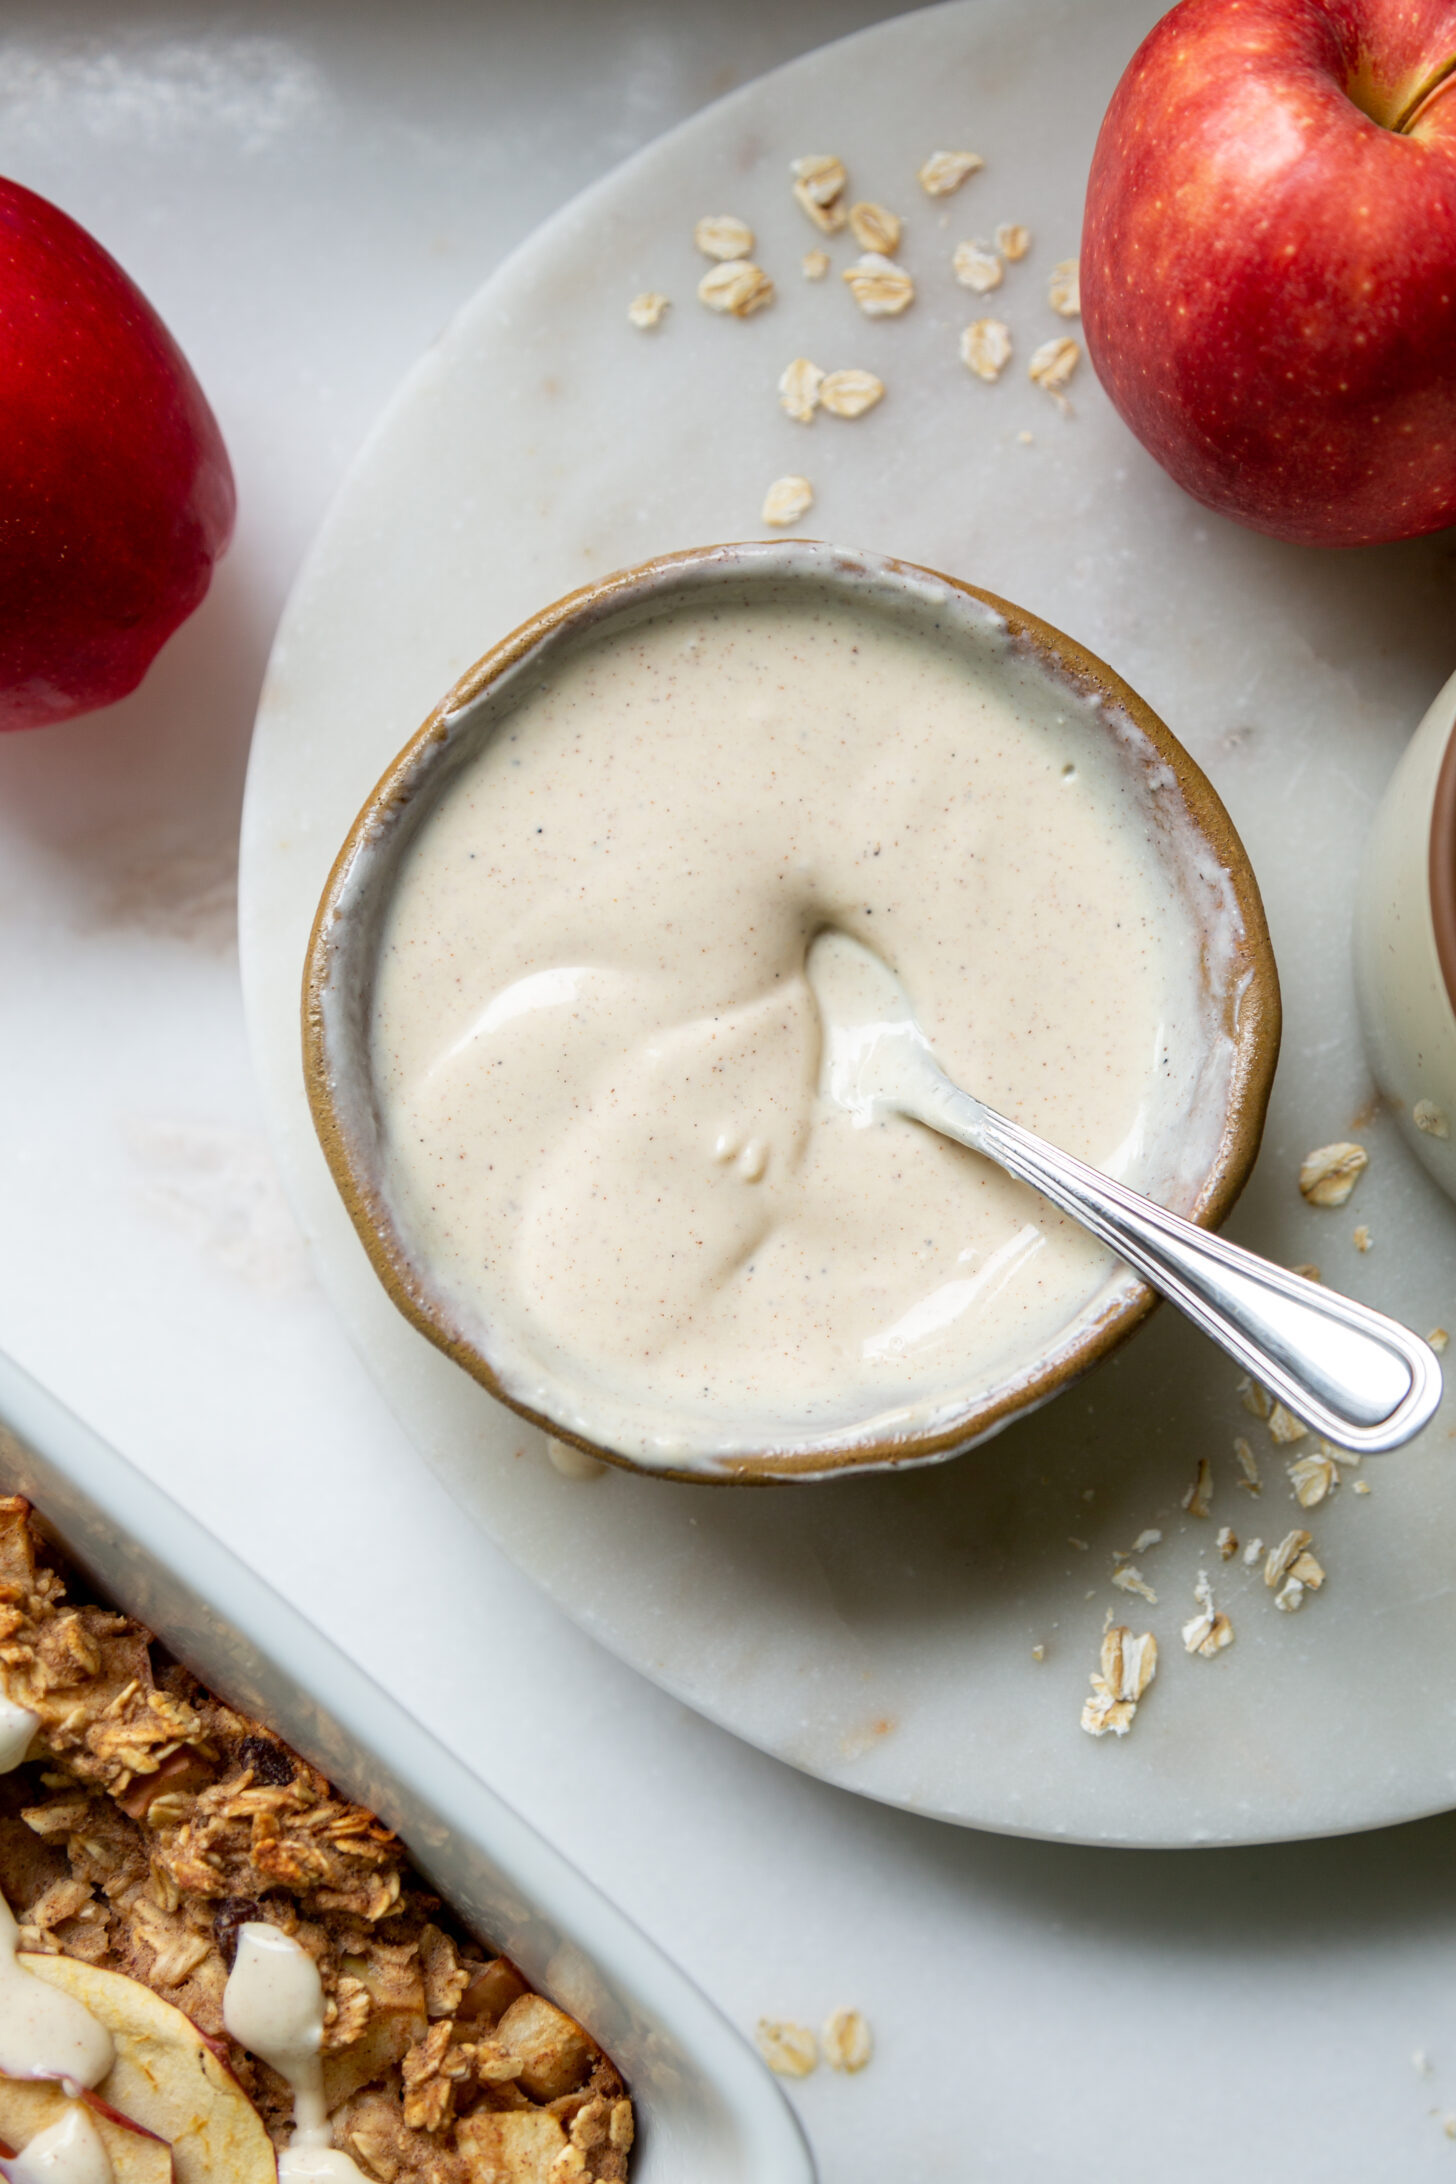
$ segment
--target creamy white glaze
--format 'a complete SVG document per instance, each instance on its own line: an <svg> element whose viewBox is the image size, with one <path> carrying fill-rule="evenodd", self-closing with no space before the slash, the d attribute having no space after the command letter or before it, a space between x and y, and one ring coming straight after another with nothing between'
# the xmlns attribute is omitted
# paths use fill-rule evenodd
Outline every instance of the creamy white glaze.
<svg viewBox="0 0 1456 2184"><path fill-rule="evenodd" d="M7 1696L0 1694L0 1774L8 1773L23 1762L40 1725L38 1716L13 1701Z"/></svg>
<svg viewBox="0 0 1456 2184"><path fill-rule="evenodd" d="M37 2134L15 2158L0 2165L11 2184L115 2184L115 2172L97 2127L83 2105L72 2104L58 2121Z"/></svg>
<svg viewBox="0 0 1456 2184"><path fill-rule="evenodd" d="M16 2078L58 2079L70 2094L98 2086L115 2061L111 2033L74 1998L44 1983L19 1963L20 1933L12 1911L0 1896L0 2074Z"/></svg>
<svg viewBox="0 0 1456 2184"><path fill-rule="evenodd" d="M279 2154L279 2184L367 2184L360 2170L346 2154L333 2149L323 2087L322 2054L325 2006L321 1979L314 1961L297 1941L266 1922L250 1921L239 1927L237 1953L224 1991L223 2020L231 2036L285 2079L295 2099L293 2141Z"/></svg>
<svg viewBox="0 0 1456 2184"><path fill-rule="evenodd" d="M373 1002L372 1053L392 1210L411 1250L516 1398L637 1460L693 1467L748 1449L809 1450L931 1425L1096 1319L1127 1281L1109 1255L1030 1192L966 1151L896 1118L860 1131L818 1093L820 1026L803 971L808 942L827 925L855 935L891 963L944 1067L970 1090L1052 1140L1172 1203L1186 1203L1222 1134L1228 1058L1210 932L1229 908L1175 786L1126 718L1102 712L932 585L907 617L799 583L716 593L597 636L520 683L491 743L447 785L403 860L383 931Z"/></svg>

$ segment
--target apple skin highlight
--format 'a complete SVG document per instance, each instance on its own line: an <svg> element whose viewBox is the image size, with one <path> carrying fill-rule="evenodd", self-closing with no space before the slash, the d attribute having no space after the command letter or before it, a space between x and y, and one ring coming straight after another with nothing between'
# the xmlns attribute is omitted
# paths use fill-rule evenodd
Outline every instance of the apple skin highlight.
<svg viewBox="0 0 1456 2184"><path fill-rule="evenodd" d="M117 263L66 213L12 181L0 178L0 640L0 731L44 725L111 703L136 687L163 642L201 601L233 528L236 488L218 425L187 362L153 309Z"/></svg>
<svg viewBox="0 0 1456 2184"><path fill-rule="evenodd" d="M1124 74L1104 119L1090 171L1081 256L1082 311L1090 358L1115 407L1149 452L1194 499L1248 526L1292 542L1352 546L1409 537L1456 523L1456 71L1456 0L1184 0L1151 31Z"/></svg>

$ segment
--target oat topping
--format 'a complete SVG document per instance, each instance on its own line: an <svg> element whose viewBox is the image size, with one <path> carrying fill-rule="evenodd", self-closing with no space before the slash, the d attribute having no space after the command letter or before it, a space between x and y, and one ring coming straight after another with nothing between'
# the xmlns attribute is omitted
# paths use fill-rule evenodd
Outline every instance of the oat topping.
<svg viewBox="0 0 1456 2184"><path fill-rule="evenodd" d="M828 233L836 232L846 224L847 214L841 200L849 179L842 161L833 155L808 155L791 162L794 198L820 231Z"/></svg>
<svg viewBox="0 0 1456 2184"><path fill-rule="evenodd" d="M1267 1588L1274 1589L1290 1573L1294 1564L1310 1544L1311 1535L1307 1530L1293 1529L1267 1554L1264 1571L1264 1581Z"/></svg>
<svg viewBox="0 0 1456 2184"><path fill-rule="evenodd" d="M1079 317L1080 311L1079 261L1075 258L1062 261L1053 268L1049 284L1048 299L1053 311L1065 318Z"/></svg>
<svg viewBox="0 0 1456 2184"><path fill-rule="evenodd" d="M1267 1422L1271 1438L1276 1444L1283 1445L1293 1444L1306 1436L1308 1428L1281 1403L1276 1402L1271 1409Z"/></svg>
<svg viewBox="0 0 1456 2184"><path fill-rule="evenodd" d="M745 319L771 303L774 297L774 284L759 266L746 259L728 261L718 265L704 275L697 288L698 299L712 311Z"/></svg>
<svg viewBox="0 0 1456 2184"><path fill-rule="evenodd" d="M825 378L820 389L820 404L827 412L844 419L856 419L877 405L885 393L884 383L873 373L863 369L849 368L830 373Z"/></svg>
<svg viewBox="0 0 1456 2184"><path fill-rule="evenodd" d="M1068 337L1054 337L1040 345L1033 353L1028 366L1028 373L1033 382L1051 394L1059 395L1076 370L1081 354L1079 344Z"/></svg>
<svg viewBox="0 0 1456 2184"><path fill-rule="evenodd" d="M1088 1734L1099 1737L1111 1733L1121 1737L1128 1733L1139 1702L1156 1675L1157 1643L1151 1632L1135 1636L1127 1626L1113 1625L1104 1631L1101 1644L1100 1671L1091 1676L1092 1695L1084 1702L1080 1724Z"/></svg>
<svg viewBox="0 0 1456 2184"><path fill-rule="evenodd" d="M831 261L827 253L817 248L805 253L801 261L801 269L805 278L812 281L822 281L829 273Z"/></svg>
<svg viewBox="0 0 1456 2184"><path fill-rule="evenodd" d="M1012 337L1008 326L996 318L982 318L964 327L960 339L960 354L962 362L978 377L987 383L996 382L1012 355Z"/></svg>
<svg viewBox="0 0 1456 2184"><path fill-rule="evenodd" d="M1025 258L1031 246L1032 240L1031 231L1026 226L1015 223L1002 223L996 228L994 237L996 248L1007 262L1018 262Z"/></svg>
<svg viewBox="0 0 1456 2184"><path fill-rule="evenodd" d="M1301 1507L1307 1509L1317 1506L1339 1482L1338 1468L1326 1449L1318 1453L1304 1456L1288 1465L1288 1474L1295 1497Z"/></svg>
<svg viewBox="0 0 1456 2184"><path fill-rule="evenodd" d="M892 260L880 253L868 252L842 273L860 310L869 318L899 316L914 299L915 287L910 275Z"/></svg>
<svg viewBox="0 0 1456 2184"><path fill-rule="evenodd" d="M842 2008L833 2012L825 2022L822 2035L822 2050L825 2061L832 2069L847 2073L856 2073L865 2068L872 2056L872 2040L869 2026L862 2012L857 2009Z"/></svg>
<svg viewBox="0 0 1456 2184"><path fill-rule="evenodd" d="M751 258L756 237L748 224L736 216L721 214L700 219L694 228L694 241L698 250L709 258L724 262Z"/></svg>
<svg viewBox="0 0 1456 2184"><path fill-rule="evenodd" d="M802 518L813 504L814 494L812 484L803 476L789 475L778 479L768 488L761 511L761 521L778 526L793 524Z"/></svg>
<svg viewBox="0 0 1456 2184"><path fill-rule="evenodd" d="M670 300L666 295L653 291L645 291L636 296L629 304L627 314L630 323L640 330L650 330L659 326L670 305Z"/></svg>
<svg viewBox="0 0 1456 2184"><path fill-rule="evenodd" d="M1237 1553L1239 1544L1237 1537L1230 1527L1226 1525L1220 1528L1216 1537L1216 1544L1222 1559L1229 1560Z"/></svg>
<svg viewBox="0 0 1456 2184"><path fill-rule="evenodd" d="M1212 1470L1209 1460L1205 1457L1198 1460L1194 1481L1181 1497L1181 1506L1196 1518L1206 1518L1210 1515L1213 1492Z"/></svg>
<svg viewBox="0 0 1456 2184"><path fill-rule="evenodd" d="M1368 1164L1368 1155L1360 1144L1349 1142L1339 1142L1319 1148L1305 1156L1299 1171L1299 1188L1305 1199L1313 1205L1330 1208L1341 1206L1348 1200L1360 1175Z"/></svg>
<svg viewBox="0 0 1456 2184"><path fill-rule="evenodd" d="M1233 1445L1234 1454L1240 1466L1242 1477L1235 1483L1244 1488L1256 1497L1263 1491L1256 1457L1248 1440L1241 1436L1235 1438Z"/></svg>
<svg viewBox="0 0 1456 2184"><path fill-rule="evenodd" d="M807 358L800 357L791 361L779 378L778 385L780 406L791 419L806 424L810 423L820 399L820 393L825 377L824 372Z"/></svg>
<svg viewBox="0 0 1456 2184"><path fill-rule="evenodd" d="M1233 1642L1234 1634L1228 1615L1216 1609L1211 1585L1206 1572L1200 1570L1194 1596L1200 1612L1181 1627L1185 1652L1212 1659Z"/></svg>
<svg viewBox="0 0 1456 2184"><path fill-rule="evenodd" d="M1415 1103L1412 1113L1412 1118L1417 1128L1424 1133L1443 1140L1450 1137L1448 1118L1440 1107L1426 1098Z"/></svg>
<svg viewBox="0 0 1456 2184"><path fill-rule="evenodd" d="M1357 1250L1363 1254L1368 1253L1372 1246L1372 1237L1368 1227L1362 1224L1356 1226L1352 1235L1352 1240Z"/></svg>
<svg viewBox="0 0 1456 2184"><path fill-rule="evenodd" d="M862 250L891 256L898 247L902 233L902 222L898 215L883 206L871 201L863 201L851 206L848 215L849 230Z"/></svg>
<svg viewBox="0 0 1456 2184"><path fill-rule="evenodd" d="M1147 1584L1139 1570L1133 1564L1123 1564L1112 1572L1112 1583L1122 1590L1139 1595L1151 1605L1157 1604L1157 1593Z"/></svg>
<svg viewBox="0 0 1456 2184"><path fill-rule="evenodd" d="M953 252L952 265L957 282L979 293L987 293L999 286L1003 277L1003 266L1000 258L992 246L979 239L960 243Z"/></svg>
<svg viewBox="0 0 1456 2184"><path fill-rule="evenodd" d="M1449 1332L1443 1327L1438 1326L1431 1329L1425 1338L1432 1350L1439 1354L1444 1352L1448 1345L1449 1339Z"/></svg>
<svg viewBox="0 0 1456 2184"><path fill-rule="evenodd" d="M972 152L935 151L920 167L918 178L923 189L930 197L938 198L951 194L960 187L969 176L983 169L986 162L981 156Z"/></svg>
<svg viewBox="0 0 1456 2184"><path fill-rule="evenodd" d="M770 2069L780 2076L799 2079L807 2077L817 2067L818 2051L815 2035L811 2029L793 2022L759 2019L754 2036L761 2056Z"/></svg>

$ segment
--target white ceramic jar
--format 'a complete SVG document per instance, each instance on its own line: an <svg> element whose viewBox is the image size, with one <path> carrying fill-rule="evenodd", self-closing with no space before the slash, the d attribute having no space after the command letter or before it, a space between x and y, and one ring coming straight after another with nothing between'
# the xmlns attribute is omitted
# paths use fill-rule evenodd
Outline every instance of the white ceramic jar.
<svg viewBox="0 0 1456 2184"><path fill-rule="evenodd" d="M1456 1198L1456 879L1456 681L1454 674L1432 704L1398 765L1379 809L1364 857L1356 902L1355 959L1357 990L1367 1051L1378 1087L1395 1112L1405 1136L1428 1171L1447 1193Z"/></svg>

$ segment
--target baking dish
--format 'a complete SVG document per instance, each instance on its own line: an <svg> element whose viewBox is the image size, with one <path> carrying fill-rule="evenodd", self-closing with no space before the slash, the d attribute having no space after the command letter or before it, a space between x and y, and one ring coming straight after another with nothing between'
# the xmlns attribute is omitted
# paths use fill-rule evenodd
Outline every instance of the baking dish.
<svg viewBox="0 0 1456 2184"><path fill-rule="evenodd" d="M415 1863L467 1923L512 1956L531 1980L589 2028L626 2075L637 2107L640 2133L632 2184L814 2184L814 2165L786 2101L747 2046L699 1991L612 1905L433 1737L223 1545L10 1361L0 1355L0 1490L25 1494L98 1587L147 1626L208 1685L231 1703L273 1727L351 1797L369 1806L397 1830Z"/></svg>

